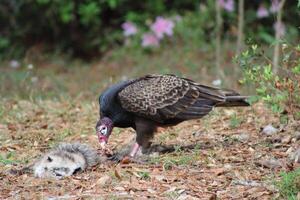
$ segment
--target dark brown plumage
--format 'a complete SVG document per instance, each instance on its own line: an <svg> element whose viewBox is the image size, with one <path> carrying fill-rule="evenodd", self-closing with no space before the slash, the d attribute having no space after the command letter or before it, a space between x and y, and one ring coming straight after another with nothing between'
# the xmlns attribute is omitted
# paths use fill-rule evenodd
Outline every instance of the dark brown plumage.
<svg viewBox="0 0 300 200"><path fill-rule="evenodd" d="M241 96L234 91L215 88L200 84L188 79L178 77L174 75L148 75L134 80L122 82L111 87L102 93L99 100L100 106L100 119L96 126L98 135L100 141L107 140L113 127L131 127L135 129L137 133L137 144L146 148L150 146L150 141L157 126L170 126L175 125L183 121L187 120L200 118L209 113L214 106L248 106L249 104L245 101L245 97Z"/></svg>

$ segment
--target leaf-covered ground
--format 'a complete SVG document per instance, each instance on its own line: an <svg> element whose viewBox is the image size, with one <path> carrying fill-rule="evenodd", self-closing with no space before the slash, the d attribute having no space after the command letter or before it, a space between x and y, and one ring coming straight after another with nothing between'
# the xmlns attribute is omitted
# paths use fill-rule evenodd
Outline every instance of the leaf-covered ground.
<svg viewBox="0 0 300 200"><path fill-rule="evenodd" d="M290 122L288 127L278 127L282 131L269 136L261 134L261 128L272 122L274 126L279 125L278 121L261 103L248 108L228 109L216 109L209 115L200 120L185 122L172 128L160 129L154 138L154 144L175 146L175 152L158 155L153 155L148 164L119 164L111 162L104 163L77 175L62 180L44 179L34 178L32 174L14 175L7 173L8 169L26 166L51 147L62 141L78 141L89 144L98 149L97 137L94 133L94 127L98 114L98 107L97 102L65 99L56 101L52 100L2 100L1 109L0 139L1 143L0 152L1 157L0 172L0 199L148 199L270 199L279 195L274 183L278 179L280 171L288 171L300 166L289 161L289 154L298 147L299 142L294 134L299 125L295 122ZM115 149L129 142L135 136L132 129L115 129L110 141L110 148ZM190 145L194 145L194 149L183 148Z"/></svg>
<svg viewBox="0 0 300 200"><path fill-rule="evenodd" d="M209 115L200 120L188 121L171 128L159 129L153 141L155 145L170 145L176 147L174 152L158 155L153 154L147 164L120 164L112 162L103 163L75 176L59 180L34 178L32 174L13 175L7 172L11 169L19 169L30 164L45 152L60 142L84 142L95 148L99 147L94 128L98 117L98 95L101 90L118 80L149 73L171 73L182 74L199 82L209 84L215 76L207 76L209 71L214 74L209 67L213 61L211 54L205 55L198 51L181 51L179 47L169 51L165 51L149 56L128 58L126 51L122 59L108 60L86 66L74 63L67 64L58 59L54 59L54 63L36 63L32 70L25 65L18 69L11 69L6 65L0 69L0 172L0 199L160 199L265 199L276 198L280 195L274 183L278 180L281 171L290 171L300 166L291 161L292 154L300 147L299 122L289 121L287 126L281 125L277 117L260 103L247 108L217 108ZM108 145L115 151L130 142L135 135L133 129L115 129ZM229 73L230 81L225 81L223 86L241 91L233 76ZM261 129L270 123L278 129L277 133L267 135L262 133Z"/></svg>

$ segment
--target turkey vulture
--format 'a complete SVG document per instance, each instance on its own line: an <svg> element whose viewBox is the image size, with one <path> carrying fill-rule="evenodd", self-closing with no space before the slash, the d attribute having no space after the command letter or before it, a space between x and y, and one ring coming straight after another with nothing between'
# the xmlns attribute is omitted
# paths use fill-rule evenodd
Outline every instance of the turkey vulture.
<svg viewBox="0 0 300 200"><path fill-rule="evenodd" d="M96 130L100 144L104 147L112 131L113 127L122 127L120 128L132 127L137 133L136 141L129 156L134 157L139 148L146 149L151 145L150 141L157 127L162 126L173 126L181 122L188 120L201 118L210 112L214 107L249 106L245 96L240 96L237 92L230 90L214 88L200 84L188 79L178 77L174 75L146 75L146 76L132 80L122 82L114 85L104 91L99 98L100 110L100 118L96 125Z"/></svg>

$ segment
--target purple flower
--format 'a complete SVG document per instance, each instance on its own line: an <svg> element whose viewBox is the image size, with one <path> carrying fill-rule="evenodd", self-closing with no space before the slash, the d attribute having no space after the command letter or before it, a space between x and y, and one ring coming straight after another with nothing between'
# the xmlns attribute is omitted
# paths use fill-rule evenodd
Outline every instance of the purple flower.
<svg viewBox="0 0 300 200"><path fill-rule="evenodd" d="M10 63L9 63L11 68L19 68L20 67L20 63L16 60L11 60Z"/></svg>
<svg viewBox="0 0 300 200"><path fill-rule="evenodd" d="M234 10L234 1L232 0L218 0L218 4L224 9L229 12L235 11Z"/></svg>
<svg viewBox="0 0 300 200"><path fill-rule="evenodd" d="M155 22L151 25L151 29L157 37L157 38L161 39L163 38L165 34L169 36L172 36L173 34L174 22L172 20L166 19L162 17L157 17Z"/></svg>
<svg viewBox="0 0 300 200"><path fill-rule="evenodd" d="M279 35L281 37L285 35L285 29L286 31L284 23L280 22L275 22L277 23L274 23L273 27L276 33L277 31Z"/></svg>
<svg viewBox="0 0 300 200"><path fill-rule="evenodd" d="M155 47L159 46L159 39L152 33L147 33L143 35L142 40L142 46L145 47Z"/></svg>
<svg viewBox="0 0 300 200"><path fill-rule="evenodd" d="M280 7L280 5L279 0L271 0L271 3L270 12L275 13L279 11Z"/></svg>
<svg viewBox="0 0 300 200"><path fill-rule="evenodd" d="M263 4L261 4L257 10L256 13L256 15L258 18L262 18L267 17L269 16L269 12Z"/></svg>
<svg viewBox="0 0 300 200"><path fill-rule="evenodd" d="M175 18L175 22L179 22L182 21L182 17L180 15L176 15Z"/></svg>
<svg viewBox="0 0 300 200"><path fill-rule="evenodd" d="M269 15L269 13L265 6L262 4L261 4L258 9L256 13L257 17L260 18L268 17Z"/></svg>
<svg viewBox="0 0 300 200"><path fill-rule="evenodd" d="M124 36L129 37L127 36L135 35L137 33L137 29L135 25L131 22L126 22L122 24L123 32Z"/></svg>

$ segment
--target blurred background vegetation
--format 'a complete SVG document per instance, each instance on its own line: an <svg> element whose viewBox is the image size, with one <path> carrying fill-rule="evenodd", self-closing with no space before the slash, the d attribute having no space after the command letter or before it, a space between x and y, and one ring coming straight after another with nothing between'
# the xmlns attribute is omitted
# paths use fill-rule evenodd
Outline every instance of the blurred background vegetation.
<svg viewBox="0 0 300 200"><path fill-rule="evenodd" d="M44 52L57 52L85 59L98 58L114 48L120 48L125 42L121 27L122 23L129 21L135 24L140 29L139 33L144 32L157 16L176 17L183 20L175 26L175 34L171 42L195 46L201 50L203 43L212 44L214 40L216 21L215 0L198 1L190 0L185 1L173 0L132 1L128 0L87 0L81 1L77 0L71 1L47 0L1 0L0 5L0 21L1 25L0 40L1 58L21 58L34 48ZM251 38L264 44L272 44L274 40L274 25L276 21L276 9L271 6L279 1L262 0L244 1L245 38ZM285 38L292 42L296 41L299 34L299 9L296 1L286 1L282 18L284 24L281 28L285 30ZM234 40L237 34L238 1L229 1L223 0L224 9L223 15L223 39Z"/></svg>

